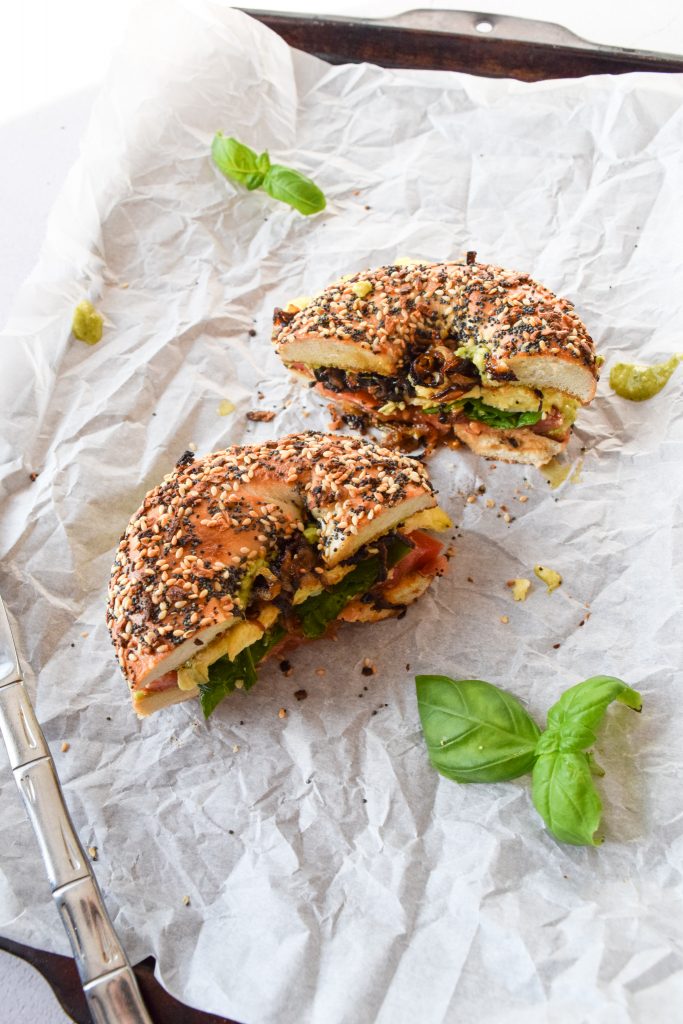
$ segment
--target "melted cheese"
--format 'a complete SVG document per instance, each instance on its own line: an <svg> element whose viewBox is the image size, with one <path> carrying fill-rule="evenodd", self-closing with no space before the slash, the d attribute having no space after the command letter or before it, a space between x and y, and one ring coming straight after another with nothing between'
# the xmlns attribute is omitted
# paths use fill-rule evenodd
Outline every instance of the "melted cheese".
<svg viewBox="0 0 683 1024"><path fill-rule="evenodd" d="M453 524L450 518L445 511L438 506L434 508L426 509L414 514L405 521L401 528L403 532L409 533L417 529L423 529L438 532L447 530L451 528Z"/></svg>
<svg viewBox="0 0 683 1024"><path fill-rule="evenodd" d="M177 685L180 690L192 690L202 683L209 682L209 667L226 654L232 662L242 650L258 640L277 619L280 613L276 605L268 604L262 607L255 621L239 621L224 633L212 641L179 668L177 675Z"/></svg>

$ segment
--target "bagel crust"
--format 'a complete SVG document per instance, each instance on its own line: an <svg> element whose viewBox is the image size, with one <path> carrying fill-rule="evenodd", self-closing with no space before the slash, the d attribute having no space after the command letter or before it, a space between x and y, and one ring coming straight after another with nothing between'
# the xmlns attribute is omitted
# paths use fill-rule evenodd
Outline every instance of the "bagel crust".
<svg viewBox="0 0 683 1024"><path fill-rule="evenodd" d="M353 275L332 285L316 297L274 312L273 344L284 363L296 373L307 378L336 403L360 404L368 422L381 427L416 426L424 408L438 407L443 425L443 410L455 421L454 404L474 387L521 387L540 401L546 389L578 405L590 403L595 393L599 370L593 342L572 304L522 273L472 261L470 253L466 261L386 266ZM572 421L567 418L549 438L565 447ZM431 443L443 443L468 432L432 430ZM512 449L511 461L528 461L521 457L529 433L519 433L519 449ZM423 417L420 432L428 430Z"/></svg>
<svg viewBox="0 0 683 1024"><path fill-rule="evenodd" d="M301 537L306 523L315 522L318 531L315 552L319 573L332 569L415 514L436 507L436 497L421 463L360 438L309 432L255 445L237 446L199 458L187 451L163 482L147 494L129 524L118 547L109 585L107 621L119 664L133 692L145 691L149 709L196 695L197 690L172 690L168 700L161 698L165 677L245 617L245 588L259 571L275 582L289 548L289 573L294 578L312 569L292 563L291 550L308 547Z"/></svg>

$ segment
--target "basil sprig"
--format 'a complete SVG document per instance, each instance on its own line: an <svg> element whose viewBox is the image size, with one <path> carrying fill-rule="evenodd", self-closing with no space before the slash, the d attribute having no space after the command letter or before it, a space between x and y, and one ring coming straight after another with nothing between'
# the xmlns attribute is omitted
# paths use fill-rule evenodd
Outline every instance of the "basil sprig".
<svg viewBox="0 0 683 1024"><path fill-rule="evenodd" d="M478 680L453 680L444 676L416 676L418 708L431 763L443 775L457 782L504 782L532 771L532 801L551 832L559 841L575 845L598 845L603 841L596 836L602 812L602 803L592 776L604 774L588 749L596 740L595 732L609 705L615 700L636 711L643 707L640 695L620 680L609 676L595 676L568 689L548 712L546 729L542 732L517 699L489 683Z"/></svg>
<svg viewBox="0 0 683 1024"><path fill-rule="evenodd" d="M575 845L600 845L602 838L595 838L602 812L602 801L591 776L603 773L587 750L596 740L595 730L600 723L609 704L615 700L638 712L642 706L641 696L616 677L595 676L564 692L560 699L548 712L546 729L538 741L532 775L532 797L534 805L550 830L560 841Z"/></svg>
<svg viewBox="0 0 683 1024"><path fill-rule="evenodd" d="M271 163L269 154L265 151L259 155L253 150L232 137L226 137L219 131L213 139L211 152L214 163L227 178L245 186L249 191L261 188L272 197L293 207L307 217L326 208L325 196L314 182L299 172L285 166Z"/></svg>
<svg viewBox="0 0 683 1024"><path fill-rule="evenodd" d="M538 726L516 698L491 684L480 680L452 680L447 676L416 676L418 706L431 762L442 775L459 782L497 782L512 779L530 771L534 764L535 750L540 733Z"/></svg>

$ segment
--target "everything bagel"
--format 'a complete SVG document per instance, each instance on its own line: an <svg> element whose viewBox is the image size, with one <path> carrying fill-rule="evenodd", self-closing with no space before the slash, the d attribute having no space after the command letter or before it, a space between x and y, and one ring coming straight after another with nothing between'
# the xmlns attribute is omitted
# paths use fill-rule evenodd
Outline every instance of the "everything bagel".
<svg viewBox="0 0 683 1024"><path fill-rule="evenodd" d="M385 266L345 278L311 299L297 300L274 314L273 342L283 362L333 402L347 423L391 429L394 442L409 449L423 442L429 447L462 441L483 457L542 465L566 447L577 408L593 400L599 372L593 342L572 304L521 273L474 262L473 252L465 261Z"/></svg>
<svg viewBox="0 0 683 1024"><path fill-rule="evenodd" d="M419 529L448 529L450 520L438 507L425 468L417 462L359 438L306 432L261 444L230 448L198 459L188 451L162 483L147 494L120 541L111 576L106 617L118 661L131 690L134 708L141 717L161 707L200 695L206 715L227 692L254 684L256 664L286 644L324 635L335 620L372 621L401 614L445 567L440 543Z"/></svg>

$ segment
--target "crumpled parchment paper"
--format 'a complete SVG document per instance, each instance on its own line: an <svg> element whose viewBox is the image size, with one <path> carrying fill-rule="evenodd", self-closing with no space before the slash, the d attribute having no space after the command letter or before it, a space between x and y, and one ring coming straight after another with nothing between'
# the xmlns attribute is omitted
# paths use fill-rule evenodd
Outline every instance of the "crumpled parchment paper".
<svg viewBox="0 0 683 1024"><path fill-rule="evenodd" d="M521 269L573 299L606 358L652 360L683 348L682 182L683 86L680 76L641 74L527 85L455 74L328 66L289 47L254 21L215 2L156 2L142 6L94 111L81 154L52 217L42 260L22 292L2 343L1 590L13 617L31 691L53 749L78 831L98 852L96 872L131 959L154 953L163 985L190 1004L246 1022L499 1022L680 1020L683 1005L681 621L683 405L680 375L651 403L629 404L611 394L605 378L571 441L574 475L555 491L533 470L487 464L466 451L439 453L430 467L456 527L451 570L402 621L343 628L338 638L295 652L291 677L270 664L252 693L234 695L205 726L195 703L177 706L140 723L132 714L103 623L106 584L117 539L142 496L191 444L200 452L329 424L322 401L290 381L268 341L272 308L350 272L407 255L440 260L476 248L481 260ZM600 850L561 847L545 832L531 805L527 781L468 788L441 779L430 769L419 727L412 677L418 670L489 679L521 697L540 721L563 688L599 671L619 675L645 695L644 714L611 708L599 742L606 842ZM0 930L16 940L61 951L67 948L12 780L4 770L0 798ZM328 211L313 219L226 182L209 162L210 140L218 128L313 176L328 196ZM92 349L69 336L73 306L87 295L106 316L104 339ZM514 604L505 580L531 574L537 561L560 570L565 582L551 597L537 580L526 603ZM277 411L273 422L250 423L244 416L252 408ZM360 674L365 657L377 664L375 676ZM217 414L224 398L237 406L229 417Z"/></svg>

